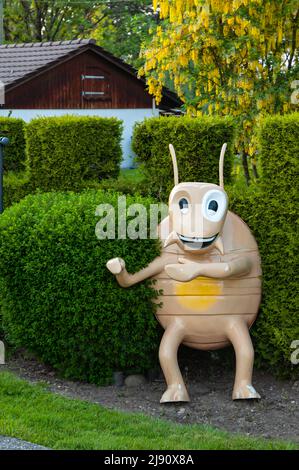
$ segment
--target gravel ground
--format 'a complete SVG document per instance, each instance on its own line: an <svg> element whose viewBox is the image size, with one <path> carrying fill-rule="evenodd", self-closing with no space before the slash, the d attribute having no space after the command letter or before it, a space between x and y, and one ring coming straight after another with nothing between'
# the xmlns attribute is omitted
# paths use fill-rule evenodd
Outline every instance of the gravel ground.
<svg viewBox="0 0 299 470"><path fill-rule="evenodd" d="M48 450L47 448L34 444L21 440L4 436L0 436L0 450Z"/></svg>
<svg viewBox="0 0 299 470"><path fill-rule="evenodd" d="M187 384L191 399L191 403L166 404L162 405L158 402L165 388L165 383L161 372L156 379L138 387L119 387L113 386L99 387L94 385L66 380L59 378L52 369L33 360L24 359L20 357L12 359L5 368L32 382L42 381L47 384L48 389L63 396L81 399L102 405L107 408L137 412L181 423L195 423L208 424L231 432L287 440L299 443L299 381L281 381L275 378L267 372L255 371L253 384L262 397L260 401L252 400L231 401L231 397L234 375L233 367L224 366L218 361L212 361L209 354L187 349L186 358L183 351L180 355L181 368Z"/></svg>

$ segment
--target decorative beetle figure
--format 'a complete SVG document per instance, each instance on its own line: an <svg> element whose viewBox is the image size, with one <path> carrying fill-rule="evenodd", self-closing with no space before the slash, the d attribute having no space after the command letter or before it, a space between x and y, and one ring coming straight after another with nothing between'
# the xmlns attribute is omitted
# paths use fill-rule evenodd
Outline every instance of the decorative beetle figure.
<svg viewBox="0 0 299 470"><path fill-rule="evenodd" d="M233 344L236 357L236 373L232 399L253 399L261 398L252 385L252 376L254 353L249 330L257 315L261 297L261 265L257 244L247 225L235 214L228 210L228 199L223 182L223 166L226 143L222 146L219 164L219 185L197 182L179 183L176 155L173 146L169 145L173 163L175 185L169 197L169 214L161 223L158 228L163 247L161 255L139 272L130 275L126 270L125 261L120 258L108 260L107 267L115 276L120 285L127 288L147 278L155 278L157 282L156 287L163 290L162 307L158 309L157 318L165 330L160 346L159 355L160 362L167 384L167 388L161 399L161 403L168 402L189 401L189 396L180 371L177 360L178 347L182 343L193 348L204 350L215 350Z"/></svg>

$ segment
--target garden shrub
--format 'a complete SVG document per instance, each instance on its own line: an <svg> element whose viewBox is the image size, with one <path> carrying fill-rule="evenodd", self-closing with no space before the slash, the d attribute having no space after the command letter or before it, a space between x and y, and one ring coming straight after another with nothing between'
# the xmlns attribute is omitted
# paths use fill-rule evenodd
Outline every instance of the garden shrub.
<svg viewBox="0 0 299 470"><path fill-rule="evenodd" d="M21 119L9 117L0 117L0 136L4 136L8 137L10 141L9 145L5 147L4 170L7 171L20 171L24 170L25 166L25 138L24 134L25 122Z"/></svg>
<svg viewBox="0 0 299 470"><path fill-rule="evenodd" d="M291 115L268 117L262 122L259 135L262 178L259 185L245 192L229 190L231 208L246 221L256 236L261 255L263 275L263 295L261 307L257 322L253 329L256 346L256 357L258 365L265 365L273 372L283 376L299 376L299 365L292 365L290 358L292 353L291 344L294 340L299 340L299 307L298 284L299 261L298 254L298 194L297 183L298 177L299 133L299 112Z"/></svg>
<svg viewBox="0 0 299 470"><path fill-rule="evenodd" d="M298 254L298 211L299 137L299 112L292 115L269 117L263 121L259 134L260 144L260 155L262 171L262 199L259 206L259 225L258 229L259 237L263 241L261 247L264 275L264 299L256 334L260 341L259 354L274 369L280 369L281 373L288 373L292 371L298 375L298 366L292 366L290 359L292 351L290 347L293 340L299 340L299 307L298 284L299 261Z"/></svg>
<svg viewBox="0 0 299 470"><path fill-rule="evenodd" d="M299 112L283 116L278 115L265 118L262 122L259 132L260 152L260 161L262 176L262 182L265 193L273 195L273 191L279 195L283 194L287 191L286 197L288 200L294 197L298 197L298 193L296 185L298 176L299 132ZM292 215L294 215L295 206L293 205Z"/></svg>
<svg viewBox="0 0 299 470"><path fill-rule="evenodd" d="M157 117L148 119L136 124L134 130L132 147L137 156L137 162L142 163L142 169L148 182L148 186L152 193L163 199L167 198L173 186L173 171L171 158L168 147L170 142L174 145L177 156L180 181L198 181L218 183L219 179L219 173L218 168L220 151L223 143L227 141L228 147L225 159L224 174L226 182L230 183L233 161L232 154L235 129L233 120L229 118L209 117L192 118L185 116L183 117Z"/></svg>
<svg viewBox="0 0 299 470"><path fill-rule="evenodd" d="M4 212L0 219L0 267L1 305L4 327L8 341L18 347L23 347L60 371L64 376L100 384L110 382L113 370L136 370L143 372L156 362L158 338L157 322L154 316L156 305L152 300L157 296L153 285L148 281L127 289L121 288L105 266L109 259L116 256L124 257L128 271L134 272L145 266L159 254L160 246L156 240L133 240L129 239L97 240L94 227L99 219L95 214L96 207L103 202L117 207L117 193L89 190L81 193L47 193L30 195ZM149 207L150 199L127 196L127 205L139 202Z"/></svg>
<svg viewBox="0 0 299 470"><path fill-rule="evenodd" d="M19 201L24 197L31 192L30 178L26 171L21 172L9 172L4 175L4 180L3 184L4 190L3 189L4 201L4 209Z"/></svg>
<svg viewBox="0 0 299 470"><path fill-rule="evenodd" d="M67 116L58 117L45 117L32 120L26 128L27 162L31 175L32 186L46 192L50 190L80 190L88 180L98 180L109 177L117 177L122 156L121 146L122 128L122 121L115 118L85 117Z"/></svg>

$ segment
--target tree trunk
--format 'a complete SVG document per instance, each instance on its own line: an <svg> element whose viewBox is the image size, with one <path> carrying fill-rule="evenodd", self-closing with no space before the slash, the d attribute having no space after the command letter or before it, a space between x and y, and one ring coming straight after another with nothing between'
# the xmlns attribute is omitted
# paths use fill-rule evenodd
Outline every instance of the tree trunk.
<svg viewBox="0 0 299 470"><path fill-rule="evenodd" d="M253 159L252 161L252 168L253 174L255 179L258 179L259 177L259 175L257 169L256 163Z"/></svg>
<svg viewBox="0 0 299 470"><path fill-rule="evenodd" d="M247 155L244 151L242 154L242 162L244 171L245 179L246 179L246 183L249 187L250 181L250 177L248 163Z"/></svg>

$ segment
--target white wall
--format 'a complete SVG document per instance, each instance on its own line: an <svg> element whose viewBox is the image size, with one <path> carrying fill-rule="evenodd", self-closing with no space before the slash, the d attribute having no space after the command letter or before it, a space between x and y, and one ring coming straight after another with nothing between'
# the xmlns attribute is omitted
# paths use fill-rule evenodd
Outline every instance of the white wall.
<svg viewBox="0 0 299 470"><path fill-rule="evenodd" d="M85 116L115 117L122 120L124 125L122 145L123 155L122 168L127 168L131 167L133 160L133 153L131 147L132 130L135 122L141 121L145 118L159 115L159 109L147 109L140 109L75 109L71 110L55 109L28 109L12 110L11 117L18 117L23 119L27 122L34 118L42 116L59 116L69 114ZM0 109L0 116L8 116L9 110Z"/></svg>

